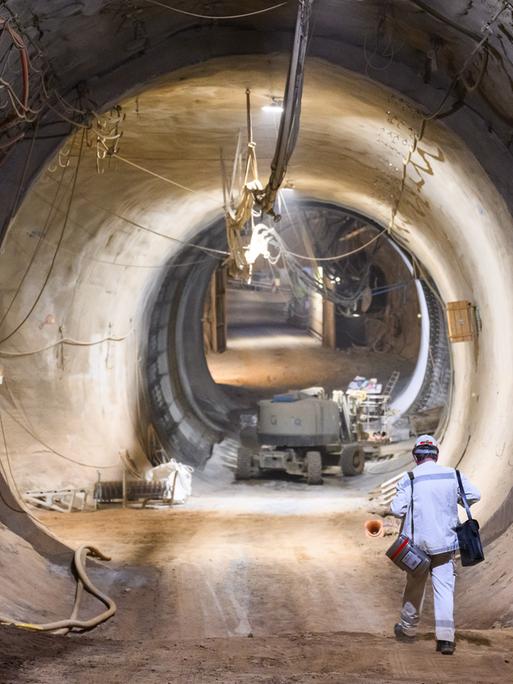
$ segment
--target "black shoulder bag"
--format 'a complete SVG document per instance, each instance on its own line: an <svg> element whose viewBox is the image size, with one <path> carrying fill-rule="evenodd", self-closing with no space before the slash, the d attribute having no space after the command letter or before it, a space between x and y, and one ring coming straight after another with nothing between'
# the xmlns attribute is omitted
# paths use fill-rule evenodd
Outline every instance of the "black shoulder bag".
<svg viewBox="0 0 513 684"><path fill-rule="evenodd" d="M458 482L460 497L466 511L468 518L464 523L460 523L455 529L458 539L462 566L470 566L475 565L481 562L485 559L479 531L479 524L477 520L473 519L463 486L460 472L456 469L456 474Z"/></svg>

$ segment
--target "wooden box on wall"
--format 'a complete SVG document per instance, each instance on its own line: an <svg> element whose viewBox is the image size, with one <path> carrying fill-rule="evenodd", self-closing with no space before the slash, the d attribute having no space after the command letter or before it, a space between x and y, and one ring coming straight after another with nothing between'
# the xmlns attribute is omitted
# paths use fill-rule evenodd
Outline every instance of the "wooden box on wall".
<svg viewBox="0 0 513 684"><path fill-rule="evenodd" d="M456 301L447 303L448 336L451 342L473 341L474 337L473 312L473 307L471 303L467 301Z"/></svg>

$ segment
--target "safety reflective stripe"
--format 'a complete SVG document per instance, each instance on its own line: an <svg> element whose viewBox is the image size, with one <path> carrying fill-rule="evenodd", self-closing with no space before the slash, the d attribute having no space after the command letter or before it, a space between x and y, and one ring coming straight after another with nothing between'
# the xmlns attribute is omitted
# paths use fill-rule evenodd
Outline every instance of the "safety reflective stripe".
<svg viewBox="0 0 513 684"><path fill-rule="evenodd" d="M427 547L425 550L430 556L448 553L456 551L458 547L457 537L454 542L448 546L436 548ZM454 537L456 534L454 531Z"/></svg>
<svg viewBox="0 0 513 684"><path fill-rule="evenodd" d="M455 624L453 620L435 620L435 625L439 627L452 628L453 628Z"/></svg>
<svg viewBox="0 0 513 684"><path fill-rule="evenodd" d="M455 476L450 473L437 473L433 474L427 474L416 476L414 478L416 483L423 481L432 480L439 480L446 479L455 481Z"/></svg>
<svg viewBox="0 0 513 684"><path fill-rule="evenodd" d="M395 559L399 554L405 547L409 543L409 539L406 538L401 544L396 551L392 554L391 559L391 560L395 560Z"/></svg>

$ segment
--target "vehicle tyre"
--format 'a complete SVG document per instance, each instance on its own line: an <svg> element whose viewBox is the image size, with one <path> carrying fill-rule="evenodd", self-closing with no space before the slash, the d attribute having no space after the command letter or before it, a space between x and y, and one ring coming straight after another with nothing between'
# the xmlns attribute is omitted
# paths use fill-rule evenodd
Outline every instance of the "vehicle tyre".
<svg viewBox="0 0 513 684"><path fill-rule="evenodd" d="M236 480L247 480L251 479L253 472L253 463L252 452L248 449L244 448L240 448L238 452L237 459L237 465L235 475Z"/></svg>
<svg viewBox="0 0 513 684"><path fill-rule="evenodd" d="M341 468L343 476L353 476L362 474L365 463L365 454L362 447L354 446L356 447L349 447L343 450L341 458Z"/></svg>
<svg viewBox="0 0 513 684"><path fill-rule="evenodd" d="M307 477L307 483L310 485L319 485L323 483L322 474L322 461L321 454L316 451L309 451L306 455Z"/></svg>

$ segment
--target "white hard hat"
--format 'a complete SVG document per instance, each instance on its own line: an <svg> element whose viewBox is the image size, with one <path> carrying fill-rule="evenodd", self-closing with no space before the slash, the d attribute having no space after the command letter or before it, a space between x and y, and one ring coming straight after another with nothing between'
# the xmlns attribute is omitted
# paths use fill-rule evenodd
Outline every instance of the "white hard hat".
<svg viewBox="0 0 513 684"><path fill-rule="evenodd" d="M418 437L412 451L414 457L417 462L421 461L427 458L437 460L439 451L438 442L433 436L425 434Z"/></svg>
<svg viewBox="0 0 513 684"><path fill-rule="evenodd" d="M433 436L425 434L418 437L415 443L415 448L422 445L429 445L438 448L438 442Z"/></svg>

